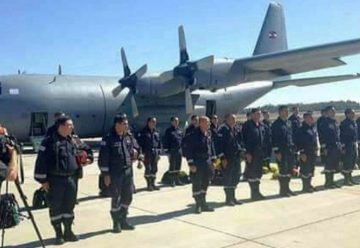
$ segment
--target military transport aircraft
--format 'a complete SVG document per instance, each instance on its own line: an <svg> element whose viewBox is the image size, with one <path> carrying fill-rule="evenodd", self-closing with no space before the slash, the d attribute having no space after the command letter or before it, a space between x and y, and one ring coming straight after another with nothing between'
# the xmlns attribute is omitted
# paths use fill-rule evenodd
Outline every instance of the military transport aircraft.
<svg viewBox="0 0 360 248"><path fill-rule="evenodd" d="M27 74L0 76L0 121L8 127L9 131L23 141L28 141L35 137L44 135L46 127L53 123L53 114L58 111L63 111L73 116L77 133L82 137L100 137L111 127L113 116L118 112L128 113L135 128L144 125L146 117L153 115L157 117L159 128L163 130L172 115L178 115L182 120L186 120L190 114L207 114L231 112L237 112L272 90L290 85L305 86L360 78L359 74L349 75L339 75L314 78L290 79L291 75L320 69L345 65L341 57L360 53L360 39L352 40L297 49L288 50L285 22L283 7L277 3L270 3L252 57L238 59L216 59L212 55L199 60L190 60L186 46L183 26L179 27L180 63L171 70L155 75L146 75L147 64L132 73L127 61L124 49L120 49L124 73L124 78L95 76L79 76L63 75L60 70L57 75L34 75Z"/></svg>

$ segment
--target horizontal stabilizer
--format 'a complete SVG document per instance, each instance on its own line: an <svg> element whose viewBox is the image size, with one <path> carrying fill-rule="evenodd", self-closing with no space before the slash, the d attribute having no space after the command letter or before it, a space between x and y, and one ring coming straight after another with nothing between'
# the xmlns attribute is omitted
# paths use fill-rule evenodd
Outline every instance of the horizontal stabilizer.
<svg viewBox="0 0 360 248"><path fill-rule="evenodd" d="M274 88L280 88L290 86L296 86L301 87L314 85L342 81L351 80L360 78L360 73L356 73L358 74L339 75L335 76L330 76L318 77L308 78L294 79L288 80L274 81Z"/></svg>
<svg viewBox="0 0 360 248"><path fill-rule="evenodd" d="M358 54L360 53L360 39L350 40L322 45L290 50L259 55L243 59L239 59L235 61L231 69L231 73L238 73L245 70L245 72L253 74L254 78L250 78L257 81L256 74L258 72L270 72L274 74L274 77L278 76L282 76L333 67L340 66L346 64L339 58L346 56Z"/></svg>

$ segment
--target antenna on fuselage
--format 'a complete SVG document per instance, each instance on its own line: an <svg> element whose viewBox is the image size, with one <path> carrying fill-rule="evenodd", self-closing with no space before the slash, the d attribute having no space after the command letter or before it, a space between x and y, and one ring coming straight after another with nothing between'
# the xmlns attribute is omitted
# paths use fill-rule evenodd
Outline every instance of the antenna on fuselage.
<svg viewBox="0 0 360 248"><path fill-rule="evenodd" d="M58 68L58 75L62 75L62 67L59 63Z"/></svg>

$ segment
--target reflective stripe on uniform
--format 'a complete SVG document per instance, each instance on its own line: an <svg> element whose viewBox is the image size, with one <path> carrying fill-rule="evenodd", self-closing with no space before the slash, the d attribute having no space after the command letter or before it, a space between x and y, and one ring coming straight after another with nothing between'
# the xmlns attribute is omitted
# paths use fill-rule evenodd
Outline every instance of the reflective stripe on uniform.
<svg viewBox="0 0 360 248"><path fill-rule="evenodd" d="M121 207L120 205L119 207L115 208L111 208L110 212L111 211L112 212L116 212L120 211Z"/></svg>
<svg viewBox="0 0 360 248"><path fill-rule="evenodd" d="M50 219L52 222L62 219L63 215L61 214L59 215L57 215L50 218Z"/></svg>
<svg viewBox="0 0 360 248"><path fill-rule="evenodd" d="M103 172L108 172L109 170L109 168L107 167L100 167L100 170Z"/></svg>
<svg viewBox="0 0 360 248"><path fill-rule="evenodd" d="M127 209L129 206L130 205L122 204L121 203L120 207L125 208Z"/></svg>
<svg viewBox="0 0 360 248"><path fill-rule="evenodd" d="M35 177L35 178L39 179L43 179L47 178L47 175L45 174L37 174L36 172Z"/></svg>
<svg viewBox="0 0 360 248"><path fill-rule="evenodd" d="M202 191L196 191L198 192L193 192L193 196L198 196L198 195L202 194Z"/></svg>
<svg viewBox="0 0 360 248"><path fill-rule="evenodd" d="M62 214L63 218L74 218L74 215L72 214L63 214L63 216Z"/></svg>

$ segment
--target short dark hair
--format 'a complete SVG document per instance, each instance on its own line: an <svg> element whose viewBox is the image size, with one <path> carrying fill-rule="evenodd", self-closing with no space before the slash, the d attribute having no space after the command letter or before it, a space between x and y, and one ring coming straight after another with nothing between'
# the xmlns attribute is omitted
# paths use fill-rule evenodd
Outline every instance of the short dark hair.
<svg viewBox="0 0 360 248"><path fill-rule="evenodd" d="M252 108L251 111L252 115L253 114L257 112L260 111L260 108Z"/></svg>
<svg viewBox="0 0 360 248"><path fill-rule="evenodd" d="M352 108L346 108L344 112L345 114L346 115L347 115L354 111Z"/></svg>
<svg viewBox="0 0 360 248"><path fill-rule="evenodd" d="M212 114L214 115L211 115L210 119L218 119L218 116L216 114Z"/></svg>
<svg viewBox="0 0 360 248"><path fill-rule="evenodd" d="M284 111L282 110L288 109L288 105L280 105L278 109L279 112Z"/></svg>
<svg viewBox="0 0 360 248"><path fill-rule="evenodd" d="M192 115L191 118L191 120L196 120L194 119L198 118L198 115Z"/></svg>
<svg viewBox="0 0 360 248"><path fill-rule="evenodd" d="M325 108L325 112L327 112L331 110L334 110L334 106L330 105Z"/></svg>
<svg viewBox="0 0 360 248"><path fill-rule="evenodd" d="M114 121L114 125L117 123L121 124L122 123L126 120L127 120L127 115L124 113L119 113L115 115L114 119L113 123Z"/></svg>
<svg viewBox="0 0 360 248"><path fill-rule="evenodd" d="M310 116L314 115L313 114L313 112L311 111L307 111L303 113L303 118Z"/></svg>
<svg viewBox="0 0 360 248"><path fill-rule="evenodd" d="M65 113L63 112L55 112L54 115L55 118L58 118L62 116L65 116Z"/></svg>
<svg viewBox="0 0 360 248"><path fill-rule="evenodd" d="M171 122L173 122L176 118L179 119L177 116L172 116L170 119Z"/></svg>
<svg viewBox="0 0 360 248"><path fill-rule="evenodd" d="M57 119L55 124L57 128L61 125L64 125L67 121L72 120L70 116L65 115L63 116L62 116Z"/></svg>
<svg viewBox="0 0 360 248"><path fill-rule="evenodd" d="M249 111L246 113L246 117L249 117L251 115L251 111Z"/></svg>
<svg viewBox="0 0 360 248"><path fill-rule="evenodd" d="M148 117L147 120L147 124L152 121L155 120L156 122L156 117L151 116L153 117Z"/></svg>
<svg viewBox="0 0 360 248"><path fill-rule="evenodd" d="M294 105L296 106L292 106L291 110L293 111L300 108L298 107L300 106Z"/></svg>

